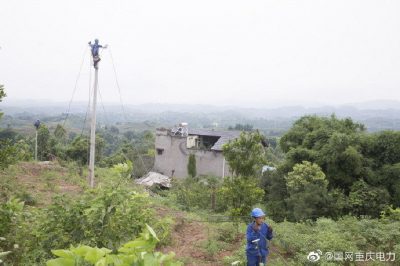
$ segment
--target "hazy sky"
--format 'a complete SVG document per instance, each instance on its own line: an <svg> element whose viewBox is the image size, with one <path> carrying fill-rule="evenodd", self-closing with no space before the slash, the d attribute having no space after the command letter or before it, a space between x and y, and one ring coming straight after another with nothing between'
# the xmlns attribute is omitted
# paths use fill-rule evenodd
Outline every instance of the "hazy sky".
<svg viewBox="0 0 400 266"><path fill-rule="evenodd" d="M343 103L382 99L400 100L400 0L308 0L243 1L227 0L172 0L112 1L2 0L0 10L0 84L4 84L9 99L50 99L56 101L70 101L88 40L99 38L101 43L109 44L111 50L102 50L102 60L100 64L100 90L104 102L119 102L119 95L115 81L110 52L113 56L124 102L137 104L153 102L172 103L203 103L230 105L270 104L274 102L296 103L302 102ZM74 101L87 100L89 87L89 51L87 51Z"/></svg>

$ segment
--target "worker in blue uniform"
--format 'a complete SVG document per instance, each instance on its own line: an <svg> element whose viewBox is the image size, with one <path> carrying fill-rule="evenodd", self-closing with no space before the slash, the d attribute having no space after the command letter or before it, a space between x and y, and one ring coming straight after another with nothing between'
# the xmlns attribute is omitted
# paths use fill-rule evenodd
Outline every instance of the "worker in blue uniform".
<svg viewBox="0 0 400 266"><path fill-rule="evenodd" d="M272 227L265 222L265 214L260 208L256 208L252 210L251 215L254 221L248 225L246 234L247 238L246 254L247 258L247 266L257 266L266 264L266 260L269 253L268 244L267 240L271 240L273 237L273 231Z"/></svg>
<svg viewBox="0 0 400 266"><path fill-rule="evenodd" d="M94 44L93 44L90 42L88 43L91 48L92 58L93 56L94 67L97 68L97 65L100 60L99 52L100 48L107 48L107 45L103 46L99 44L99 40L97 39L96 38Z"/></svg>

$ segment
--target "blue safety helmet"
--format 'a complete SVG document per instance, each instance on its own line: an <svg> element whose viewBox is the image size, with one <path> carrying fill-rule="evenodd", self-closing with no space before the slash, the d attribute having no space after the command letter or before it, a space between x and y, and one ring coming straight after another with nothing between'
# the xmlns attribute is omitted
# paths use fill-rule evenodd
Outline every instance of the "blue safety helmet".
<svg viewBox="0 0 400 266"><path fill-rule="evenodd" d="M251 213L251 216L255 218L256 218L260 217L265 216L265 213L259 208L254 208Z"/></svg>

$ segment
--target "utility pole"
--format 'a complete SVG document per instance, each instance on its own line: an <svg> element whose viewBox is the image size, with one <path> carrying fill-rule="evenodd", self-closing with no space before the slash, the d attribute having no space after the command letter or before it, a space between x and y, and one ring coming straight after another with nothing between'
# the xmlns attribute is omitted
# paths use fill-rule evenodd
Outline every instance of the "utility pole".
<svg viewBox="0 0 400 266"><path fill-rule="evenodd" d="M96 134L95 136L96 126L96 110L97 100L98 80L98 67L95 67L95 77L93 89L93 101L92 105L91 124L90 146L90 150L89 171L89 183L91 188L94 188L94 174L95 154L95 140Z"/></svg>
<svg viewBox="0 0 400 266"><path fill-rule="evenodd" d="M38 129L40 126L40 120L37 120L34 124L36 130L35 131L36 135L35 133L35 161L37 161L37 150L38 144L37 146L38 140Z"/></svg>
<svg viewBox="0 0 400 266"><path fill-rule="evenodd" d="M100 60L99 53L100 48L106 48L107 46L102 47L99 43L98 38L93 45L90 41L89 46L91 47L91 51L93 59L93 65L95 69L95 76L93 88L93 93L92 112L91 116L90 147L89 171L88 181L91 188L94 188L94 181L95 175L94 171L95 163L95 149L96 127L96 111L97 101L98 79L98 64Z"/></svg>

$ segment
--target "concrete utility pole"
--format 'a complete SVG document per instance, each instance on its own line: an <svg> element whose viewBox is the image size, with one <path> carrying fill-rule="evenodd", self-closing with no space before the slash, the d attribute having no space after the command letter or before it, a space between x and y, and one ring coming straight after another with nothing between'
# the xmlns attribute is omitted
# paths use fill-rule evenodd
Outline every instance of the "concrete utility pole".
<svg viewBox="0 0 400 266"><path fill-rule="evenodd" d="M95 69L95 76L93 88L93 97L92 108L91 121L90 148L89 171L89 175L88 179L90 187L94 189L94 183L95 175L94 171L95 163L95 149L96 127L96 111L97 101L98 79L98 64L100 60L99 53L99 48L105 48L108 46L101 46L96 38L94 45L89 41L89 46L91 47L91 51L93 59L93 65Z"/></svg>
<svg viewBox="0 0 400 266"><path fill-rule="evenodd" d="M95 152L96 122L96 112L97 100L98 80L98 67L96 67L95 70L95 76L93 92L92 115L91 113L91 125L90 146L90 150L89 171L89 184L91 188L94 188L94 172L95 156Z"/></svg>
<svg viewBox="0 0 400 266"><path fill-rule="evenodd" d="M37 120L34 124L36 130L35 131L36 135L35 133L35 161L37 161L37 150L38 144L37 146L38 142L38 129L40 126L40 120Z"/></svg>

